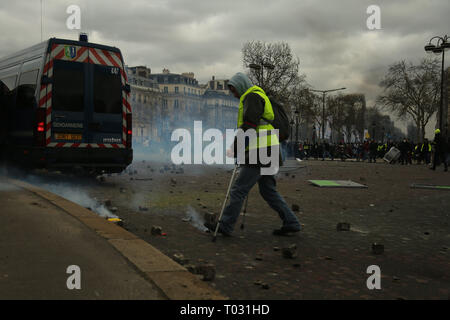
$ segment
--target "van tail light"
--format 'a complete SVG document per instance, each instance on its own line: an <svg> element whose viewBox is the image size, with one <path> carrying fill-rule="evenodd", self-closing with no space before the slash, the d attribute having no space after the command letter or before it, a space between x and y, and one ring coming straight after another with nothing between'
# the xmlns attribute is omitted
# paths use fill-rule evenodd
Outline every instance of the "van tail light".
<svg viewBox="0 0 450 320"><path fill-rule="evenodd" d="M35 145L38 146L45 146L45 138L46 132L45 134L46 120L46 109L42 108L38 108L36 114L36 122L35 141Z"/></svg>
<svg viewBox="0 0 450 320"><path fill-rule="evenodd" d="M132 114L130 113L126 115L126 146L127 148L131 148L132 146Z"/></svg>

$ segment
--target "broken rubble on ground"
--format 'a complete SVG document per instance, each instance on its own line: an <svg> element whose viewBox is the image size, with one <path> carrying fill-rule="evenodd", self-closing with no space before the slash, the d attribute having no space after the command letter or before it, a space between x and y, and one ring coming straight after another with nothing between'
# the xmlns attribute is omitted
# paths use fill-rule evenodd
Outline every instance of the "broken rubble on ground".
<svg viewBox="0 0 450 320"><path fill-rule="evenodd" d="M207 212L205 212L204 217L205 223L214 224L215 224L217 216L215 213Z"/></svg>
<svg viewBox="0 0 450 320"><path fill-rule="evenodd" d="M189 259L184 257L184 255L180 253L177 253L173 255L173 260L180 264L181 265L187 265L189 263Z"/></svg>
<svg viewBox="0 0 450 320"><path fill-rule="evenodd" d="M350 223L344 222L339 222L336 227L337 229L337 231L350 231Z"/></svg>
<svg viewBox="0 0 450 320"><path fill-rule="evenodd" d="M151 234L154 235L162 235L162 227L158 226L152 226L151 230Z"/></svg>
<svg viewBox="0 0 450 320"><path fill-rule="evenodd" d="M284 258L291 259L295 258L297 255L297 245L295 244L293 244L288 247L286 247L282 248L282 254Z"/></svg>
<svg viewBox="0 0 450 320"><path fill-rule="evenodd" d="M214 264L200 262L202 263L196 264L198 265L188 264L184 266L189 272L190 272L194 274L201 275L202 275L202 280L205 281L210 281L214 280L216 272L216 268Z"/></svg>
<svg viewBox="0 0 450 320"><path fill-rule="evenodd" d="M203 275L203 279L202 280L206 281L210 281L214 280L216 272L216 269L214 264L207 263L205 264L201 264L196 267L197 273Z"/></svg>
<svg viewBox="0 0 450 320"><path fill-rule="evenodd" d="M382 254L384 251L384 245L377 243L373 243L372 246L372 252L375 254Z"/></svg>

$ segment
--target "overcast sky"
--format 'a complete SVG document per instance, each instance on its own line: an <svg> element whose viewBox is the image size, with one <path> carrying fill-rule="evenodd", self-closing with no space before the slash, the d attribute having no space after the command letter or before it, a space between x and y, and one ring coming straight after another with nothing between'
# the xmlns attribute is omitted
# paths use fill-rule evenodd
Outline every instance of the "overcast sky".
<svg viewBox="0 0 450 320"><path fill-rule="evenodd" d="M81 7L81 31L88 32L90 41L119 47L128 66L147 65L156 74L167 68L174 73L192 71L201 83L205 83L214 75L218 78L230 78L235 72L244 71L241 50L244 43L253 40L269 42L286 41L300 60L300 72L306 74L306 79L311 86L318 89L328 89L346 87L348 93L364 93L370 107L380 91L378 84L390 64L403 59L416 63L427 55L422 48L432 36L450 34L450 5L448 0L287 0L280 1L248 0L120 0L96 1L62 0L43 0L43 39L54 37L76 39L79 31L66 29L66 21L69 16L66 12L68 6L73 4ZM41 41L41 11L40 0L0 0L0 57ZM381 30L369 30L365 22L369 16L366 12L368 5L378 5L381 10Z"/></svg>

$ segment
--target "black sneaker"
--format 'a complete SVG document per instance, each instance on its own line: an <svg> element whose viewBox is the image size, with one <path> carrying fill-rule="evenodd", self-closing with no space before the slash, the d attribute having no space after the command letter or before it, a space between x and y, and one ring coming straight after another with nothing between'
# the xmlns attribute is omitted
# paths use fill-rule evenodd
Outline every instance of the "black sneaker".
<svg viewBox="0 0 450 320"><path fill-rule="evenodd" d="M279 229L275 229L273 232L273 235L282 236L288 236L292 235L292 234L300 231L300 228L290 227L284 227L283 225L283 227Z"/></svg>
<svg viewBox="0 0 450 320"><path fill-rule="evenodd" d="M217 223L212 224L207 222L205 222L204 225L208 230L209 232L214 233L216 229L217 225ZM224 236L226 237L230 237L231 235L230 233L226 232L223 231L219 225L218 233L220 233Z"/></svg>

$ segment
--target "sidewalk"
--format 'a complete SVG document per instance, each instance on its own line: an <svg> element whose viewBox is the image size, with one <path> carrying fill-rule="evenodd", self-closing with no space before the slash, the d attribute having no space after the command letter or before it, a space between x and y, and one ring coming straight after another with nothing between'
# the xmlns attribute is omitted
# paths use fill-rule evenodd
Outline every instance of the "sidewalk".
<svg viewBox="0 0 450 320"><path fill-rule="evenodd" d="M170 299L226 299L222 295L150 245L122 228L109 222L86 209L58 196L20 181L0 178L0 299L149 299L153 300ZM70 265L77 265L81 271L81 289L68 290L66 281L73 273L65 273Z"/></svg>

